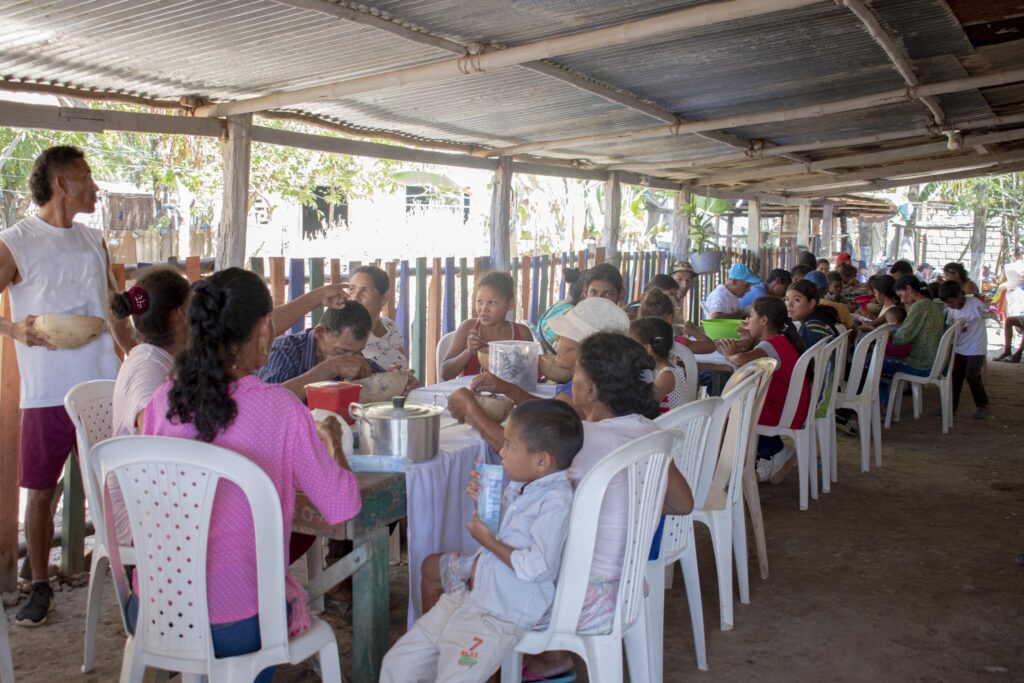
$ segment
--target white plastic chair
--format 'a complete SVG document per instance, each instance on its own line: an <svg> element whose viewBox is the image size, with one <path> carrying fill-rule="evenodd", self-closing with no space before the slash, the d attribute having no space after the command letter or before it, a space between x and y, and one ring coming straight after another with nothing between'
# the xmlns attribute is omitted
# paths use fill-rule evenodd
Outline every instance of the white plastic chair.
<svg viewBox="0 0 1024 683"><path fill-rule="evenodd" d="M882 460L879 386L887 342L890 332L890 325L883 324L873 330L859 341L855 347L848 380L843 383L835 399L835 407L856 411L859 429L861 454L861 472L868 472L870 468L870 455L872 440L874 444L876 466L881 466ZM833 439L831 466L830 470L832 481L837 481L838 462L834 438L835 428L834 418L831 426Z"/></svg>
<svg viewBox="0 0 1024 683"><path fill-rule="evenodd" d="M6 614L0 614L0 683L15 683L12 658L8 631Z"/></svg>
<svg viewBox="0 0 1024 683"><path fill-rule="evenodd" d="M643 594L644 574L652 540L663 506L667 482L667 470L675 437L672 433L659 431L637 439L612 452L593 467L579 483L576 489L560 574L552 607L550 623L545 630L528 632L502 664L501 683L519 683L522 678L522 655L552 650L570 650L583 658L591 683L613 683L623 681L622 647L625 642L631 682L640 683L648 680L646 625L643 615ZM626 547L615 612L609 634L581 635L576 630L586 593L597 533L598 515L608 484L619 474L628 478L629 514Z"/></svg>
<svg viewBox="0 0 1024 683"><path fill-rule="evenodd" d="M645 606L648 629L648 656L652 681L661 681L663 672L663 658L665 591L675 562L680 561L687 595L698 670L708 670L698 567L693 528L692 515L669 515L665 517L658 559L647 563L646 575L649 586L648 600ZM673 463L689 484L692 491L699 488L699 476L711 474L702 466L704 459L716 457L721 437L722 420L715 421L722 398L712 398L696 402L688 403L658 417L655 421L664 429L673 431L677 436L672 452Z"/></svg>
<svg viewBox="0 0 1024 683"><path fill-rule="evenodd" d="M699 370L697 362L693 353L687 348L680 345L676 345L674 352L678 361L682 366L684 370L686 378L686 403L695 401L698 397L699 385Z"/></svg>
<svg viewBox="0 0 1024 683"><path fill-rule="evenodd" d="M815 416L815 427L821 459L821 489L824 494L830 492L830 483L837 480L833 467L837 459L836 426L835 413L838 389L845 369L850 334L845 331L827 343L822 353L821 372L831 375L831 382L823 378L822 395L816 405L812 402L811 411ZM822 417L816 417L818 406L827 401L826 414ZM816 476L813 470L811 476Z"/></svg>
<svg viewBox="0 0 1024 683"><path fill-rule="evenodd" d="M96 380L77 384L66 394L64 403L68 414L76 430L76 446L86 499L96 531L93 546L87 597L84 651L82 670L86 674L94 668L96 634L102 601L103 588L110 562L108 549L101 528L105 523L100 496L101 486L90 465L92 447L101 441L110 438L112 431L112 398L115 384L114 380ZM122 546L120 550L122 562L129 565L135 564L135 552L133 546ZM113 543L117 541L116 532L108 534Z"/></svg>
<svg viewBox="0 0 1024 683"><path fill-rule="evenodd" d="M442 365L453 343L456 332L453 331L442 335L438 342L435 353L435 372L439 382L441 381L441 371Z"/></svg>
<svg viewBox="0 0 1024 683"><path fill-rule="evenodd" d="M94 446L90 463L97 481L106 482L109 475L115 476L124 495L137 552L139 610L135 632L127 640L121 674L122 683L141 682L147 666L182 673L185 681L207 676L210 681L250 682L265 668L286 662L296 664L318 653L323 680L341 682L340 660L333 629L314 617L310 630L289 640L285 600L285 567L281 506L274 484L258 465L236 453L201 441L148 436L115 437ZM248 499L254 525L257 554L258 609L261 649L254 653L224 658L214 656L207 605L206 574L209 525L217 487L221 479L239 487ZM130 594L117 546L110 546L115 588L123 611ZM111 511L104 505L107 522L102 531L109 538Z"/></svg>
<svg viewBox="0 0 1024 683"><path fill-rule="evenodd" d="M748 433L748 449L744 464L742 480L743 496L751 522L757 553L761 579L769 578L769 570L764 523L760 502L755 464L756 458L756 437L752 428ZM758 379L754 406L751 413L753 422L758 420L764 404L773 373L778 364L774 359L762 358L747 364L757 373ZM738 581L740 589L741 602L749 602L748 574L745 563L741 565L737 563ZM745 529L741 527L734 527L734 536L741 534L745 545ZM730 388L736 384L730 382L726 386Z"/></svg>
<svg viewBox="0 0 1024 683"><path fill-rule="evenodd" d="M819 341L800 355L792 373L784 408L777 426L756 425L757 436L774 436L789 437L795 444L799 478L799 510L808 509L808 484L810 484L810 494L814 499L818 499L818 487L816 467L817 458L816 454L814 408L815 402L812 398L820 396L825 373L821 371L823 352L829 341L827 338ZM803 425L797 428L791 427L798 408L808 372L813 365L814 371L810 391L811 401Z"/></svg>
<svg viewBox="0 0 1024 683"><path fill-rule="evenodd" d="M710 531L715 561L719 594L720 626L721 630L731 630L734 624L733 595L733 567L734 561L740 585L741 602L749 602L749 592L747 544L743 511L743 493L742 480L745 460L748 455L758 389L763 371L756 367L752 367L725 391L715 419L722 436L711 480L706 487L702 481L695 493L694 521L704 524Z"/></svg>
<svg viewBox="0 0 1024 683"><path fill-rule="evenodd" d="M918 418L922 411L922 387L932 385L939 387L942 416L942 433L946 434L952 426L953 419L951 381L951 373L954 351L964 321L956 320L942 335L930 373L924 377L898 372L893 376L890 388L885 428L890 428L893 417L899 422L902 398L903 382L908 383L912 391L913 403L913 418Z"/></svg>

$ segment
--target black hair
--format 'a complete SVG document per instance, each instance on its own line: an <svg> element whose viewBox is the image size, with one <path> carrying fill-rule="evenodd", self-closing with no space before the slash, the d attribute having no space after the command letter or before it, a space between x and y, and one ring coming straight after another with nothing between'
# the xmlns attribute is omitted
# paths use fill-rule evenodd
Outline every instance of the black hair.
<svg viewBox="0 0 1024 683"><path fill-rule="evenodd" d="M903 260L902 259L896 261L890 268L890 275L897 276L912 275L914 271L913 267L909 261Z"/></svg>
<svg viewBox="0 0 1024 683"><path fill-rule="evenodd" d="M672 325L660 317L642 317L631 322L629 328L631 335L635 337L643 344L649 344L655 357L662 360L668 360L674 342Z"/></svg>
<svg viewBox="0 0 1024 683"><path fill-rule="evenodd" d="M934 281L926 284L928 291L928 297L932 299L936 299L938 298L940 282Z"/></svg>
<svg viewBox="0 0 1024 683"><path fill-rule="evenodd" d="M241 346L250 340L260 320L272 313L273 305L268 288L259 275L233 266L193 284L188 316L191 330L188 348L177 357L174 383L168 395L168 419L178 418L181 423L192 423L202 441L211 442L219 431L229 426L237 415L237 406L230 393L230 377L228 371Z"/></svg>
<svg viewBox="0 0 1024 683"><path fill-rule="evenodd" d="M648 283L644 291L649 292L655 289L663 291L674 291L679 289L679 285L674 278L666 274L655 274Z"/></svg>
<svg viewBox="0 0 1024 683"><path fill-rule="evenodd" d="M843 284L843 278L840 272L834 270L826 273L826 278L829 284L836 283Z"/></svg>
<svg viewBox="0 0 1024 683"><path fill-rule="evenodd" d="M364 265L353 271L350 276L349 281L351 281L351 276L362 273L367 274L371 279L374 287L381 295L387 294L390 289L391 284L389 275L386 271L374 265Z"/></svg>
<svg viewBox="0 0 1024 683"><path fill-rule="evenodd" d="M174 340L175 335L170 315L183 306L189 296L190 285L177 269L165 266L151 266L144 270L131 289L113 295L110 304L113 315L119 320L132 316L135 341L161 347L168 347ZM133 316L132 301L136 288L144 290L142 298L146 302L142 311L137 311Z"/></svg>
<svg viewBox="0 0 1024 683"><path fill-rule="evenodd" d="M944 302L951 299L955 299L963 294L963 289L959 282L949 280L941 283L938 289L937 296L939 300Z"/></svg>
<svg viewBox="0 0 1024 683"><path fill-rule="evenodd" d="M903 276L896 280L894 288L898 291L900 290L911 289L931 299L931 294L930 289L915 276L911 274Z"/></svg>
<svg viewBox="0 0 1024 683"><path fill-rule="evenodd" d="M791 270L791 277L799 276L803 278L815 269L803 263L797 263Z"/></svg>
<svg viewBox="0 0 1024 683"><path fill-rule="evenodd" d="M838 311L833 307L821 304L821 295L817 286L809 280L805 279L791 283L787 290L797 292L809 300L818 302L813 311L819 318L823 318L827 323L836 324L839 320Z"/></svg>
<svg viewBox="0 0 1024 683"><path fill-rule="evenodd" d="M568 298L574 305L579 303L584 297L584 275L586 271L582 271L576 268L562 268L562 275L563 280L568 286Z"/></svg>
<svg viewBox="0 0 1024 683"><path fill-rule="evenodd" d="M961 262L950 262L943 266L943 271L956 273L964 283L970 281L970 277L969 274Z"/></svg>
<svg viewBox="0 0 1024 683"><path fill-rule="evenodd" d="M900 324L906 319L907 313L906 309L902 306L893 306L886 310L886 315L892 313L897 319L897 323Z"/></svg>
<svg viewBox="0 0 1024 683"><path fill-rule="evenodd" d="M817 262L814 254L809 251L801 251L797 258L797 263L807 265L811 270L815 269Z"/></svg>
<svg viewBox="0 0 1024 683"><path fill-rule="evenodd" d="M780 268L778 269L774 269L770 271L765 279L765 283L771 283L775 281L779 281L782 284L787 287L793 282L792 274L788 271Z"/></svg>
<svg viewBox="0 0 1024 683"><path fill-rule="evenodd" d="M622 334L601 332L594 334L585 339L581 345L577 363L595 385L598 399L616 416L637 414L653 419L660 414L659 405L653 398L653 377L651 373L655 366L654 361L638 342Z"/></svg>
<svg viewBox="0 0 1024 683"><path fill-rule="evenodd" d="M474 292L478 292L482 287L489 287L495 290L502 296L509 301L513 301L515 297L515 284L512 278L509 274L502 272L490 272L480 278L476 284Z"/></svg>
<svg viewBox="0 0 1024 683"><path fill-rule="evenodd" d="M520 435L528 452L532 453L547 452L553 457L559 470L568 469L584 443L584 429L581 419L573 408L566 402L553 399L539 399L523 403L516 407L509 418L520 428Z"/></svg>
<svg viewBox="0 0 1024 683"><path fill-rule="evenodd" d="M855 277L858 272L857 268L849 262L844 262L839 266L839 270L841 274L844 278Z"/></svg>
<svg viewBox="0 0 1024 683"><path fill-rule="evenodd" d="M675 311L675 307L671 298L663 291L659 289L654 289L649 291L642 297L639 308L639 315L642 317L663 317L667 315L673 315Z"/></svg>
<svg viewBox="0 0 1024 683"><path fill-rule="evenodd" d="M793 321L789 317L785 304L780 298L769 296L763 296L756 298L752 305L753 312L768 319L768 326L780 334L784 335L798 353L803 353L806 348Z"/></svg>
<svg viewBox="0 0 1024 683"><path fill-rule="evenodd" d="M821 258L823 259L817 259L814 265L814 269L823 264L828 267L832 266L831 265L828 259L827 259Z"/></svg>
<svg viewBox="0 0 1024 683"><path fill-rule="evenodd" d="M608 282L621 294L624 288L623 279L620 271L613 265L609 263L601 263L588 270L586 274L584 286L584 291L588 290L591 284L596 281L601 281Z"/></svg>
<svg viewBox="0 0 1024 683"><path fill-rule="evenodd" d="M869 283L869 287L881 293L883 296L893 300L898 300L895 290L895 279L892 275L886 274L881 274L873 276L873 280Z"/></svg>
<svg viewBox="0 0 1024 683"><path fill-rule="evenodd" d="M348 300L342 308L326 308L318 324L328 332L333 335L339 334L348 328L357 340L365 339L369 334L373 324L372 318L364 306L353 300Z"/></svg>
<svg viewBox="0 0 1024 683"><path fill-rule="evenodd" d="M84 152L78 147L67 145L49 147L41 152L34 162L29 177L29 188L33 201L40 207L49 202L53 195L51 184L55 176L66 170L76 161L85 159Z"/></svg>

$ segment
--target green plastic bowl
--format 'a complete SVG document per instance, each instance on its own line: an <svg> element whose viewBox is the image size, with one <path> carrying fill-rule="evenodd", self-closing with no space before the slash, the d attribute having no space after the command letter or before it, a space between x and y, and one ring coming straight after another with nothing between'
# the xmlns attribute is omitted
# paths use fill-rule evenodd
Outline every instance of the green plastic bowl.
<svg viewBox="0 0 1024 683"><path fill-rule="evenodd" d="M718 319L708 319L703 321L702 324L706 335L713 340L728 339L739 339L738 328L742 321L738 319L731 319L722 318Z"/></svg>

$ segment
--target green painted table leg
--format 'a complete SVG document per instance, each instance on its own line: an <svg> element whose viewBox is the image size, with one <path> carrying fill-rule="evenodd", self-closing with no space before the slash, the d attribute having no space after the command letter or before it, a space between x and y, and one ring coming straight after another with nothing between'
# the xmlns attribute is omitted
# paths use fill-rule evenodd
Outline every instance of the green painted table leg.
<svg viewBox="0 0 1024 683"><path fill-rule="evenodd" d="M64 476L64 501L62 513L62 549L61 562L64 575L70 577L86 570L84 552L85 522L84 518L85 498L77 454L73 451L66 461Z"/></svg>
<svg viewBox="0 0 1024 683"><path fill-rule="evenodd" d="M353 574L353 613L354 617L353 640L353 678L356 683L375 683L379 677L382 660L389 646L389 542L388 526L379 526L355 541L356 546L365 541L370 548L370 559Z"/></svg>

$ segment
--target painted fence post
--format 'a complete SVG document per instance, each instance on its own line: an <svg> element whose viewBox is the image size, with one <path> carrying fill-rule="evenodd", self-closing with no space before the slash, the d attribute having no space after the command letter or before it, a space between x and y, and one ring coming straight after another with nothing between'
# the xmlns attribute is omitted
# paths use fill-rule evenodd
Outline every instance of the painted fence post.
<svg viewBox="0 0 1024 683"><path fill-rule="evenodd" d="M264 265L264 259L261 257L249 257L249 270L264 279L266 276Z"/></svg>
<svg viewBox="0 0 1024 683"><path fill-rule="evenodd" d="M442 326L441 331L443 335L453 331L455 327L455 261L454 257L446 257L444 265L444 284L442 312Z"/></svg>
<svg viewBox="0 0 1024 683"><path fill-rule="evenodd" d="M418 377L426 377L426 336L427 328L426 324L427 290L427 257L417 257L415 269L416 283L416 301L413 325L413 347L411 351L410 360Z"/></svg>
<svg viewBox="0 0 1024 683"><path fill-rule="evenodd" d="M428 384L436 383L439 376L435 355L432 351L437 347L441 332L442 304L442 285L443 281L442 268L442 259L433 257L429 285L427 289L428 297L426 312L427 330L425 349L430 351L425 354L425 360L427 371Z"/></svg>
<svg viewBox="0 0 1024 683"><path fill-rule="evenodd" d="M566 295L566 283L564 277L560 277L559 296L559 301L565 299ZM568 262L569 257L567 253L563 252L561 256L561 267L564 271L568 266Z"/></svg>
<svg viewBox="0 0 1024 683"><path fill-rule="evenodd" d="M468 269L468 260L464 257L460 259L459 271L460 291L460 305L459 321L464 321L470 317L469 306Z"/></svg>
<svg viewBox="0 0 1024 683"><path fill-rule="evenodd" d="M387 302L385 315L391 320L395 319L396 304L398 288L398 284L396 279L397 261L388 261L385 265L385 269L388 275L390 284L390 295ZM406 335L403 331L403 337Z"/></svg>
<svg viewBox="0 0 1024 683"><path fill-rule="evenodd" d="M539 285L540 295L540 301L537 320L539 321L551 304L550 299L550 282L549 278L550 266L550 259L549 255L543 255L540 259L540 281Z"/></svg>
<svg viewBox="0 0 1024 683"><path fill-rule="evenodd" d="M311 291L325 285L325 259L322 257L311 257L309 260L309 266L310 288ZM314 327L319 323L324 311L323 306L317 306L311 313L311 323Z"/></svg>
<svg viewBox="0 0 1024 683"><path fill-rule="evenodd" d="M290 259L289 276L289 300L294 300L302 296L305 291L305 278L304 263L303 259ZM304 319L299 319L290 329L291 333L298 333L302 331L304 327Z"/></svg>
<svg viewBox="0 0 1024 683"><path fill-rule="evenodd" d="M286 285L287 279L285 273L285 261L284 257L270 257L270 273L271 293L274 306L280 306L286 302Z"/></svg>
<svg viewBox="0 0 1024 683"><path fill-rule="evenodd" d="M410 341L409 296L409 265L407 260L402 260L400 264L399 276L399 280L397 288L398 295L397 308L395 316L396 323L402 334L404 350L411 363Z"/></svg>
<svg viewBox="0 0 1024 683"><path fill-rule="evenodd" d="M531 262L530 316L529 316L530 322L536 325L539 319L540 299L540 256L532 256Z"/></svg>

